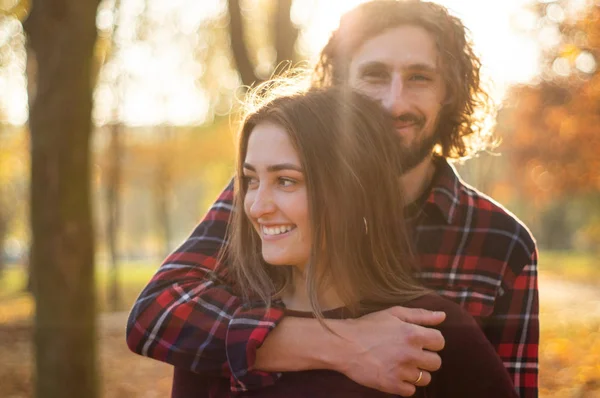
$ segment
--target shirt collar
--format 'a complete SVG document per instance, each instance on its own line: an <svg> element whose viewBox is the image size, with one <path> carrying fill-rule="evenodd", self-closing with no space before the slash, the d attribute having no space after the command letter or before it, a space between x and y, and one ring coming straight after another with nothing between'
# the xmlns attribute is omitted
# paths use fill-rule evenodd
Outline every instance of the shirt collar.
<svg viewBox="0 0 600 398"><path fill-rule="evenodd" d="M460 202L460 189L462 183L456 170L446 159L436 156L434 159L436 170L432 183L430 193L425 205L436 207L449 225L451 224L457 211L457 207Z"/></svg>

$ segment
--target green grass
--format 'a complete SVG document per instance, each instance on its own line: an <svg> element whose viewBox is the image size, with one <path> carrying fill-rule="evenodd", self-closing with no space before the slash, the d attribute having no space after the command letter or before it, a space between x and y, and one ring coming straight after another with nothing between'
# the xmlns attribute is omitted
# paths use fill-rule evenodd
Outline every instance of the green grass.
<svg viewBox="0 0 600 398"><path fill-rule="evenodd" d="M27 275L24 267L11 267L3 272L0 281L0 323L25 320L30 319L33 313L34 301L31 295L25 289L27 281ZM119 273L120 289L122 300L119 310L129 310L142 289L154 274L160 262L156 260L155 264L142 265L130 263L122 265ZM107 294L107 288L108 273L105 267L99 267L96 273L96 279L98 310L103 312L108 310Z"/></svg>
<svg viewBox="0 0 600 398"><path fill-rule="evenodd" d="M540 274L566 279L571 281L589 284L600 284L600 255L590 253L568 252L546 251L540 252L539 269Z"/></svg>
<svg viewBox="0 0 600 398"><path fill-rule="evenodd" d="M541 275L589 284L600 284L600 266L596 257L592 254L569 252L542 251L540 254L539 269ZM26 280L26 270L22 267L12 267L4 271L0 280L0 323L30 318L33 313L33 300L30 294L24 291ZM144 263L128 263L122 264L119 275L121 284L122 304L119 310L128 310L134 302L141 290L147 283L155 272L161 260L157 260ZM106 297L108 273L105 267L98 267L96 278L98 306L98 310L102 312L108 310L108 305Z"/></svg>

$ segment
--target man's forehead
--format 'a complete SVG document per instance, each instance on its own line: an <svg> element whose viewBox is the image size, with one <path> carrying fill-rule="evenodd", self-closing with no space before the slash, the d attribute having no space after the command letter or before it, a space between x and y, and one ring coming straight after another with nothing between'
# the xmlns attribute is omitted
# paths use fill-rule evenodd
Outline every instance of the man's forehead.
<svg viewBox="0 0 600 398"><path fill-rule="evenodd" d="M364 41L360 47L356 49L351 59L351 63L354 67L375 66L391 68L397 68L436 69L438 61L438 50L433 37L423 28L416 26L407 25L389 29Z"/></svg>

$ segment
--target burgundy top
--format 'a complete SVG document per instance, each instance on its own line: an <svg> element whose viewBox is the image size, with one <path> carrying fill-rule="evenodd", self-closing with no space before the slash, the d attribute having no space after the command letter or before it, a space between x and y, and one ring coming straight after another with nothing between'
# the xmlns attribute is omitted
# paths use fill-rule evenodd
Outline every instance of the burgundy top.
<svg viewBox="0 0 600 398"><path fill-rule="evenodd" d="M432 382L426 387L418 388L414 397L423 398L459 398L505 398L518 397L510 377L502 362L474 319L457 304L434 294L429 294L402 305L406 307L421 308L446 312L446 320L436 328L441 331L446 341L445 348L439 352L442 360L442 368L432 374ZM284 372L282 377L273 385L256 390L234 393L230 392L230 379L217 376L212 377L198 374L176 367L174 373L172 398L229 397L280 397L291 398L310 397L321 398L342 397L346 398L359 397L379 398L395 396L362 386L338 372L327 370L315 370L295 372ZM342 309L323 312L326 318L345 318ZM288 315L310 317L312 313L302 313L288 310Z"/></svg>

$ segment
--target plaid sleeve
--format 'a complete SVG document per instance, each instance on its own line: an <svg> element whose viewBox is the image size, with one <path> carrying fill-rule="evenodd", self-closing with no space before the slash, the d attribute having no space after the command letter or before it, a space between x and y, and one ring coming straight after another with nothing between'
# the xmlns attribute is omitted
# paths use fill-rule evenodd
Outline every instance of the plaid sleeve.
<svg viewBox="0 0 600 398"><path fill-rule="evenodd" d="M511 375L516 389L521 398L538 398L538 370L539 312L537 272L538 253L532 238L526 239L517 239L507 266L502 285L495 307L494 312L486 325L486 335L495 347L505 366Z"/></svg>
<svg viewBox="0 0 600 398"><path fill-rule="evenodd" d="M248 370L254 365L256 349L260 347L267 335L283 317L283 310L275 305L269 309L259 305L248 308L244 307L240 299L233 294L224 274L215 272L217 254L224 242L228 220L232 210L233 183L229 183L189 238L176 250L168 256L135 302L129 316L126 334L127 343L132 352L200 373L217 372L223 376L231 377L232 389L239 391L252 388L259 388L273 383L280 375Z"/></svg>

